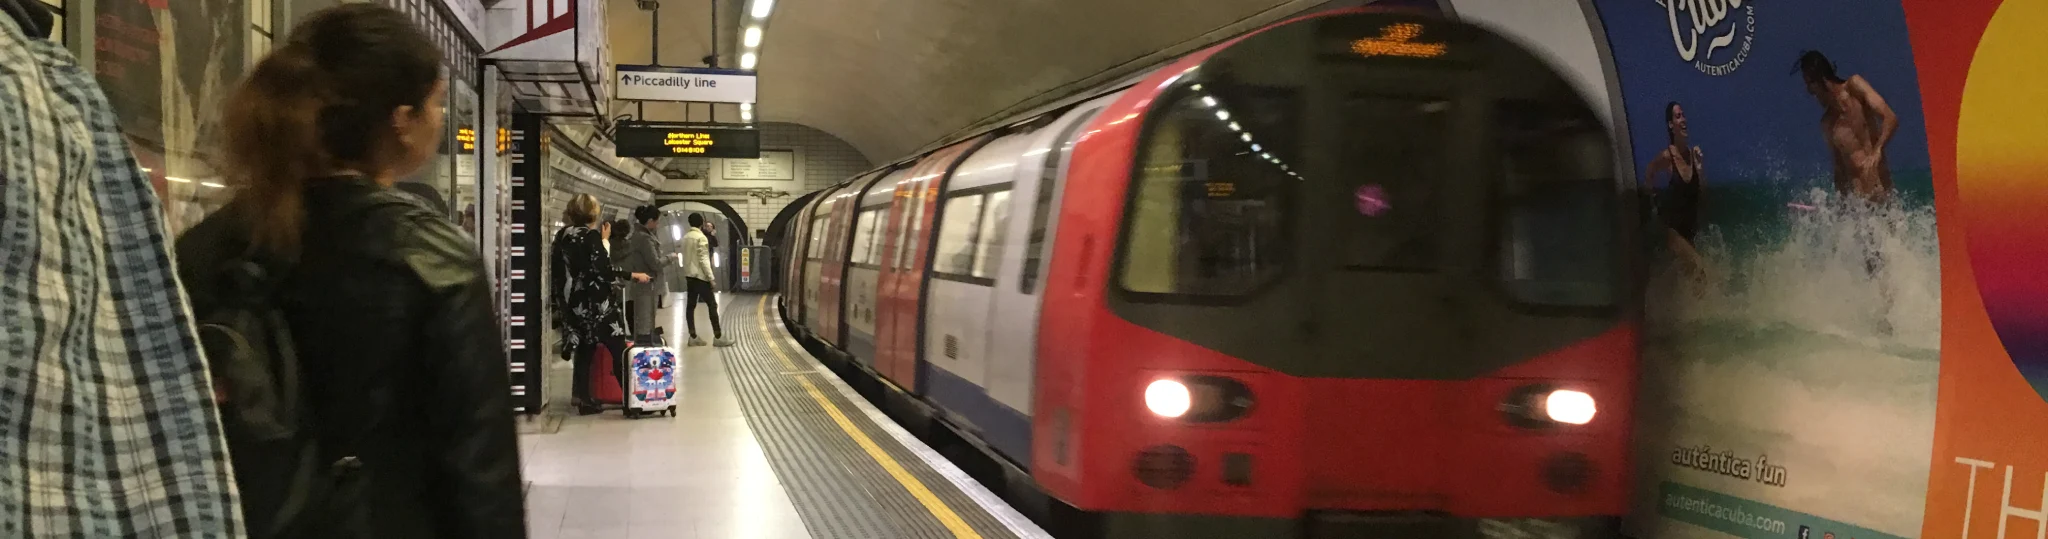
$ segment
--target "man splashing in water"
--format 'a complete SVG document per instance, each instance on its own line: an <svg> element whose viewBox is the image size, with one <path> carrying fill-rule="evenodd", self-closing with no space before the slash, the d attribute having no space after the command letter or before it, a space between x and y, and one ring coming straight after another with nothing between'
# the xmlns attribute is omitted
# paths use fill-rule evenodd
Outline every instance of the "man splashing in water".
<svg viewBox="0 0 2048 539"><path fill-rule="evenodd" d="M1848 225L1855 227L1855 242L1864 259L1866 274L1880 289L1881 310L1877 313L1881 330L1889 334L1888 314L1891 306L1891 289L1883 283L1884 260L1880 250L1880 236L1875 228L1884 224L1877 218L1893 200L1893 183L1885 155L1885 147L1897 130L1898 118L1886 102L1861 75L1852 75L1846 80L1838 75L1834 64L1819 51L1807 51L1800 56L1797 65L1808 91L1824 109L1821 123L1823 134L1831 150L1835 191L1842 196Z"/></svg>

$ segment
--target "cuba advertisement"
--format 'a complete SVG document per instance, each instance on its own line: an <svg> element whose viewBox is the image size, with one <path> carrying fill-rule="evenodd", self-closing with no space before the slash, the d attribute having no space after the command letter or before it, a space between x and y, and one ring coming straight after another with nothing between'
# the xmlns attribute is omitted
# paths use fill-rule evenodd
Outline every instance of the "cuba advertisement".
<svg viewBox="0 0 2048 539"><path fill-rule="evenodd" d="M2041 57L2048 47L2048 2L2030 0L1906 0L1905 7L1919 64L1941 220L1945 332L1939 415L1925 509L1924 537L1974 539L2037 538L2048 532L2048 484L2048 324L2048 280L2041 277L2048 252L2048 140L2048 80Z"/></svg>
<svg viewBox="0 0 2048 539"><path fill-rule="evenodd" d="M1635 535L1647 537L1776 537L1804 539L1875 539L1920 536L1929 474L1941 357L1941 271L1925 120L1905 12L1896 0L1593 0L1611 51L1637 180L1647 187L1652 276L1647 300Z"/></svg>

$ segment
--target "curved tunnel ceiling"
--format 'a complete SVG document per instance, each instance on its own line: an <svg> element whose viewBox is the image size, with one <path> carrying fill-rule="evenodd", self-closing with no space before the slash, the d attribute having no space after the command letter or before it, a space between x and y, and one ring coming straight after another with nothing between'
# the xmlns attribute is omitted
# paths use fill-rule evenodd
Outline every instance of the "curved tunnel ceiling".
<svg viewBox="0 0 2048 539"><path fill-rule="evenodd" d="M963 129L1037 104L1035 98L1056 90L1076 91L1214 40L1322 4L1321 0L1212 0L1194 3L1160 0L779 0L767 27L761 53L759 114L762 120L801 123L841 136L877 163L893 160Z"/></svg>

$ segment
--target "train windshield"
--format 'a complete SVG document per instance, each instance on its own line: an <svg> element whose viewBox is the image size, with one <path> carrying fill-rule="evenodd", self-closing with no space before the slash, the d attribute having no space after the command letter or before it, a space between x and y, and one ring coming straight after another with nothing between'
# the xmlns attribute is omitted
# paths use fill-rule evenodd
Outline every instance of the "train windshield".
<svg viewBox="0 0 2048 539"><path fill-rule="evenodd" d="M1568 83L1538 59L1473 27L1449 23L1434 26L1372 15L1278 28L1222 50L1165 92L1149 112L1140 136L1115 273L1114 308L1132 321L1235 355L1296 373L1337 376L1461 376L1525 359L1540 349L1596 333L1616 320L1623 290L1621 191L1615 179L1613 147L1602 123ZM1488 349L1471 361L1447 365L1445 351L1470 346ZM1503 341L1492 347L1471 336L1488 332ZM1548 333L1530 339L1516 334L1540 329ZM1303 344L1275 347L1276 338Z"/></svg>

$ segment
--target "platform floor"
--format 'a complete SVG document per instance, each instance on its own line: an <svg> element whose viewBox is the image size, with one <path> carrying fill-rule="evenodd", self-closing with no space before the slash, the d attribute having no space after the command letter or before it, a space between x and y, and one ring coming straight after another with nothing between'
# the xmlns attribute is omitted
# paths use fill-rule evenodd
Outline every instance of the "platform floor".
<svg viewBox="0 0 2048 539"><path fill-rule="evenodd" d="M687 347L676 297L662 317L680 353L678 416L627 420L619 412L562 418L521 437L531 538L830 539L1044 539L1050 537L869 405L794 342L775 319L772 295L720 294L726 332L741 343L733 348ZM708 316L702 306L697 310L699 333L709 340Z"/></svg>

